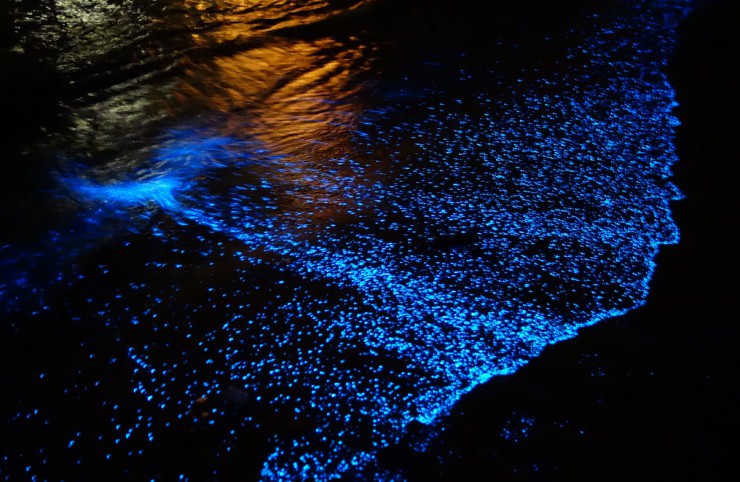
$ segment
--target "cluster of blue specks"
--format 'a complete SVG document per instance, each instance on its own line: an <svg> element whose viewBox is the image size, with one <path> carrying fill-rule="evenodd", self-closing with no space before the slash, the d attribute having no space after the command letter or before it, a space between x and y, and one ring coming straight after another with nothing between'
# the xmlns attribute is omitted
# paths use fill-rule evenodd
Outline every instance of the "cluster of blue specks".
<svg viewBox="0 0 740 482"><path fill-rule="evenodd" d="M668 179L674 155L673 93L661 72L681 10L662 4L609 21L593 18L592 35L549 72L524 77L494 98L481 88L452 92L429 92L410 106L402 99L366 112L355 128L351 152L317 159L315 151L275 153L261 141L220 137L206 129L175 134L144 169L100 182L101 172L63 181L97 224L129 224L132 218L147 219L114 248L119 259L101 259L88 273L64 282L92 288L90 298L65 300L62 304L71 315L98 321L115 335L121 358L110 358L110 367L131 367L130 401L103 400L114 436L99 436L96 442L137 457L165 431L183 423L229 424L221 450L228 453L249 431L265 431L273 448L262 469L263 480L330 480L349 474L386 479L395 477L375 466L378 451L405 439L411 423L433 424L467 391L497 375L512 373L552 343L574 336L579 328L627 311L643 303L659 245L678 241L669 206L679 195ZM519 425L505 428L502 437L524 437L534 421L523 418ZM41 415L19 411L15 424ZM119 415L119 403L138 406ZM71 393L97 389L73 384ZM78 433L67 442L70 450L77 446Z"/></svg>

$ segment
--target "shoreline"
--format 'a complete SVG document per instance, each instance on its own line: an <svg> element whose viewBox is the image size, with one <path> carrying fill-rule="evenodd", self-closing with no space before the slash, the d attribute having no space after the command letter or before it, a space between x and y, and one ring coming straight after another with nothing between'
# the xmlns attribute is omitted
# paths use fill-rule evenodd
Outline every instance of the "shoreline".
<svg viewBox="0 0 740 482"><path fill-rule="evenodd" d="M673 166L674 180L686 198L673 204L673 216L682 233L679 244L661 246L646 305L620 316L580 330L579 336L546 348L543 354L513 375L492 380L463 397L442 425L447 428L425 453L386 453L389 463L409 468L408 480L622 480L626 477L665 477L693 474L712 481L734 466L733 444L725 444L740 421L735 408L739 399L733 372L739 361L732 348L738 346L738 330L732 316L736 293L734 248L739 245L731 221L736 218L733 175L735 152L731 119L738 104L732 60L740 58L738 35L731 19L740 18L740 8L727 2L708 2L696 7L679 29L679 42L666 70L680 105L674 113L681 121L675 142L680 160Z"/></svg>
<svg viewBox="0 0 740 482"><path fill-rule="evenodd" d="M673 204L673 216L682 233L679 245L662 245L656 258L646 305L580 330L578 336L552 345L513 375L496 377L464 396L440 424L448 429L430 442L426 453L415 453L406 446L390 448L380 453L388 467L408 476L408 481L463 480L594 480L678 476L694 471L704 480L733 466L732 444L724 444L738 418L735 412L738 400L732 368L739 364L731 349L740 345L732 316L736 294L734 249L739 245L734 235L734 145L737 128L724 120L737 110L730 100L738 81L726 72L740 53L731 51L734 19L740 18L739 9L710 1L691 14L681 29L680 43L666 71L680 103L674 114L683 122L677 133L678 163L673 166L675 182L687 198ZM122 353L106 327L89 325L74 318L63 323L44 313L22 332L4 338L2 354L12 395L1 402L3 413L13 414L17 399L43 399L59 432L49 431L38 418L27 424L31 431L3 441L21 456L15 460L32 459L42 433L49 447L73 447L78 454L95 452L94 443L64 439L68 422L90 428L110 413L98 406L99 396L92 391L75 399L59 394L82 371L101 374L106 394L126 400L130 375L122 366L89 361L88 347L94 347L98 354ZM269 429L246 435L240 442L238 457L223 457L212 449L220 444L219 432L181 427L156 435L164 440L138 458L114 457L110 464L94 469L53 454L48 473L107 474L123 467L130 479L156 469L160 478L175 474L176 460L192 469L194 480L208 480L214 467L227 477L256 476L269 452L263 454ZM18 174L19 184L6 180L10 199L25 186L45 183L37 177L37 165L26 161ZM0 222L10 227L45 225L43 221L21 219L22 212L43 213L44 209L24 209L0 217ZM59 303L83 303L87 284L82 283L70 301L62 290L57 293ZM15 127L31 136L36 121L31 117ZM12 114L25 112L24 96L10 102ZM42 106L55 96L53 89L31 105ZM23 92L34 93L37 84L17 82ZM89 258L91 265L106 254L104 249ZM560 22L548 18L547 27L555 28ZM5 326L2 333L10 334L16 328ZM3 148L15 154L13 142ZM57 380L52 390L45 384ZM565 8L554 7L562 16Z"/></svg>

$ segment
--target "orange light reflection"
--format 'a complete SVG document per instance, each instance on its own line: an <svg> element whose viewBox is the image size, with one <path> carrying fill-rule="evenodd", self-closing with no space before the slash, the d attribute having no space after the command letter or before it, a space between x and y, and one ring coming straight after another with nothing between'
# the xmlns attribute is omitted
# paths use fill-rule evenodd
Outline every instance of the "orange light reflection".
<svg viewBox="0 0 740 482"><path fill-rule="evenodd" d="M281 186L280 201L283 214L301 225L343 221L357 214L356 192L363 184L370 181L368 171L356 172L358 163L348 163L348 159L358 160L353 148L353 136L364 107L361 96L373 54L373 50L355 39L340 40L329 38L310 40L263 39L251 45L235 46L222 40L243 38L244 24L221 25L215 34L200 34L193 37L197 49L225 52L200 63L193 57L186 77L176 90L176 95L182 102L197 106L197 110L216 110L226 114L217 134L230 137L256 139L271 153L281 159L279 166L264 173L273 185Z"/></svg>

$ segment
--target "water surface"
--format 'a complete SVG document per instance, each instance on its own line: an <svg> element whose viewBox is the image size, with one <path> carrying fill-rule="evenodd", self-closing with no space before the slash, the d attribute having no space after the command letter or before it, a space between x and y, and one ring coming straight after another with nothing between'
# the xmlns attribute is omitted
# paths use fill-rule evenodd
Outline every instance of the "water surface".
<svg viewBox="0 0 740 482"><path fill-rule="evenodd" d="M0 462L43 478L78 477L122 468L135 477L234 478L231 461L242 457L260 457L262 480L397 479L376 460L381 449L410 441L419 451L436 424L462 395L495 376L513 373L552 343L575 336L578 329L644 304L658 247L679 240L669 207L679 194L670 181L675 126L673 92L662 71L687 1L618 2L534 13L515 7L390 6L387 2L56 1L32 9L19 2L12 55L19 66L31 58L52 74L54 118L18 152L34 162L47 180L19 189L47 214L5 236L1 250L4 338L22 343L42 332L31 362L18 378L29 386L12 400L6 427L25 436ZM208 441L197 449L183 448L181 439ZM55 333L65 346L52 346Z"/></svg>

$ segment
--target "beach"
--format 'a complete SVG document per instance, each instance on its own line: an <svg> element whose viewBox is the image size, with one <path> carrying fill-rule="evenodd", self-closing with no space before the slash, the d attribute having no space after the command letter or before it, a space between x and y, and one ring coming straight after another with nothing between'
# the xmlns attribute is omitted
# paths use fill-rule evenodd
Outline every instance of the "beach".
<svg viewBox="0 0 740 482"><path fill-rule="evenodd" d="M737 379L736 134L739 8L730 2L697 2L681 24L665 70L657 69L679 8L665 7L665 26L659 14L575 2L539 10L505 1L493 6L375 2L354 11L348 2L260 15L231 4L222 11L173 4L171 18L147 6L111 5L87 31L108 53L25 22L23 50L3 15L3 63L4 111L11 121L2 144L3 314L0 367L9 390L1 408L0 475L6 480L87 480L299 480L458 480L533 480L716 479L733 465L738 398ZM622 110L600 87L606 85L629 105ZM76 25L57 11L47 25ZM645 23L644 38L621 17ZM671 88L678 106L667 114Z"/></svg>

